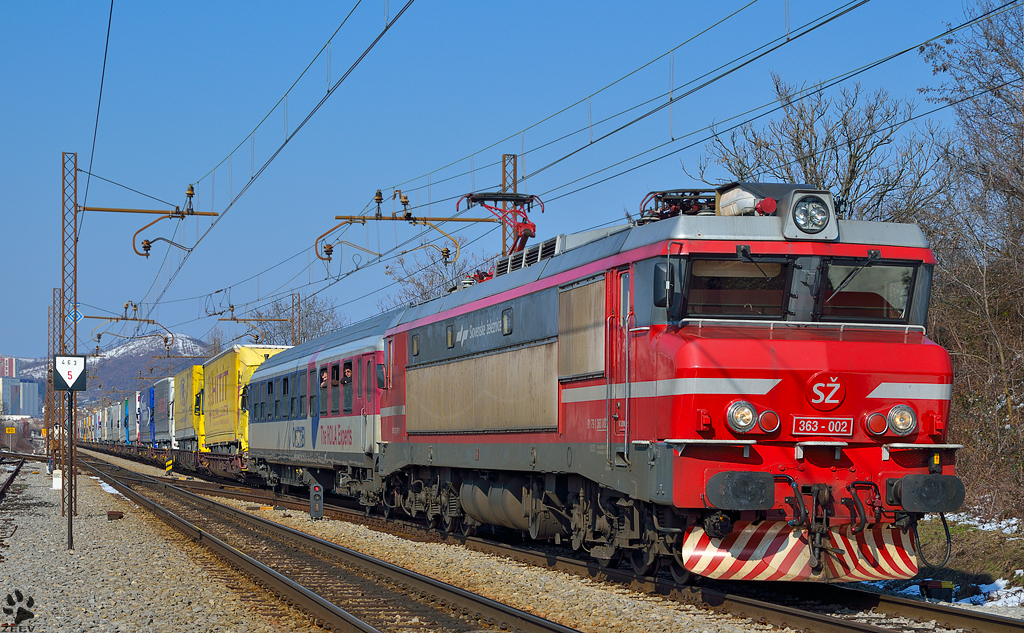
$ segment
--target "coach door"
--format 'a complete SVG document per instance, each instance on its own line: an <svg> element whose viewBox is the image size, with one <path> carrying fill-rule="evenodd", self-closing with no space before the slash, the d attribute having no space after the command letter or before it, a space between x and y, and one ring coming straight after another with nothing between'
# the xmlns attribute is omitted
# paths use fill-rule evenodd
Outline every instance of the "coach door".
<svg viewBox="0 0 1024 633"><path fill-rule="evenodd" d="M635 324L635 317L632 310L632 277L629 266L613 270L608 272L608 312L606 320L608 349L606 353L607 405L608 416L607 449L609 461L616 466L627 466L629 462L630 398L630 379L632 374L629 331Z"/></svg>
<svg viewBox="0 0 1024 633"><path fill-rule="evenodd" d="M364 354L358 361L359 368L357 372L357 387L361 399L362 435L362 444L364 453L372 454L376 437L376 421L375 398L376 394L374 368L374 354Z"/></svg>

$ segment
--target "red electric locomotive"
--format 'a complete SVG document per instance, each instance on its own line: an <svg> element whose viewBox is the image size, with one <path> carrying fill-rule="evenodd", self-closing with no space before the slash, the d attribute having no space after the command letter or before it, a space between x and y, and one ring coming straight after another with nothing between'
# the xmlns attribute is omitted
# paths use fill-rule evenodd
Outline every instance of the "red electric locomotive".
<svg viewBox="0 0 1024 633"><path fill-rule="evenodd" d="M915 525L926 512L951 512L962 504L965 489L954 473L956 445L946 444L952 376L948 353L925 336L934 255L917 225L838 220L832 194L803 185L738 183L715 191L672 191L649 194L640 219L627 225L556 237L523 248L497 261L493 279L376 319L352 337L352 345L381 350L376 387L360 417L376 441L335 456L309 444L296 453L287 444L299 431L267 429L267 447L253 439L249 457L275 482L299 484L301 466L325 485L377 505L468 532L485 525L506 527L587 551L605 566L627 558L638 572L650 573L664 560L680 582L691 576L749 580L847 581L913 577L920 567ZM325 344L313 341L281 355L281 362L312 363ZM346 337L332 334L332 354L346 359ZM273 376L276 359L270 359L252 379Z"/></svg>

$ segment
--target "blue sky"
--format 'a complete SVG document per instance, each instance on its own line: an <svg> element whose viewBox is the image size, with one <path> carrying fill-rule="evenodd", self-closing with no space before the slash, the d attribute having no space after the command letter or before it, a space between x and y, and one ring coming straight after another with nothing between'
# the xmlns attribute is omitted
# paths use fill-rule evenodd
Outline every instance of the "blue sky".
<svg viewBox="0 0 1024 633"><path fill-rule="evenodd" d="M199 244L168 285L182 253L158 241L149 260L133 254L131 238L148 220L144 216L85 213L79 248L79 299L86 314L116 314L131 300L167 328L203 338L218 322L206 313L230 302L238 315L278 293L296 291L335 298L350 321L376 313L380 294L393 291L380 263L334 281L328 276L352 271L354 250L344 247L329 271L312 256L313 239L334 224L333 215L362 213L376 190L405 189L419 214L448 215L456 210L451 197L500 185L500 154L528 151L520 173L531 173L590 142L590 121L595 139L635 117L624 115L602 125L598 121L667 92L782 35L797 28L845 3L771 0L710 3L542 2L502 3L417 0ZM219 212L309 112L403 6L400 2L363 1L331 42L330 54L315 61L281 107L271 110L342 22L355 3L186 2L115 3L92 173L181 206L187 185L196 183L196 210ZM110 3L106 2L6 2L0 8L0 186L0 249L4 262L0 354L39 357L46 354L47 307L60 277L60 152L78 152L79 168L88 170ZM651 190L696 185L681 169L704 154L701 129L772 101L772 71L797 84L826 80L934 36L963 19L962 3L874 0L647 118L529 178L522 187L548 201L545 215L534 214L539 239L619 220ZM935 82L927 65L913 52L857 77L866 91L884 88L893 98L911 98L927 109L917 89ZM168 208L154 201L101 181L79 176L79 202L98 207ZM407 224L349 228L342 239L383 252L418 235ZM139 238L163 237L192 247L211 219L163 220ZM586 102L520 134L516 134L680 45L739 9L735 16ZM462 229L473 253L499 251L499 238L483 224ZM569 195L564 194L662 154L683 149L672 156ZM673 138L680 140L615 169L588 175ZM79 351L96 346L88 337L97 320L79 325ZM584 131L543 148L539 147L578 129ZM243 332L223 323L229 338ZM933 118L948 124L945 111Z"/></svg>

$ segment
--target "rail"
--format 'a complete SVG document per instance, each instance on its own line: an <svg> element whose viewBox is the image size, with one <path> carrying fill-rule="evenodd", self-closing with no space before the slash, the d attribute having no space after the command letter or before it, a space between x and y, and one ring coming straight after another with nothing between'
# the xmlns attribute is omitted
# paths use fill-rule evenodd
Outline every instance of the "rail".
<svg viewBox="0 0 1024 633"><path fill-rule="evenodd" d="M25 458L21 458L5 482L0 487L0 501L2 501L11 485L20 472L22 467L25 462Z"/></svg>
<svg viewBox="0 0 1024 633"><path fill-rule="evenodd" d="M591 579L617 582L637 591L661 595L679 602L799 630L834 632L880 633L888 629L775 604L708 587L680 585L655 578L638 576L631 571L605 568L590 562L497 542L479 537L468 537L426 529L422 525L368 516L363 511L325 504L325 516L360 524L394 533L400 528L404 535L446 542L456 542L476 551L501 556L532 565L556 570ZM1020 633L1024 628L1024 621L998 615L834 585L814 583L784 583L782 593L805 596L812 601L847 605L853 609L924 621L934 620L938 625L951 629L997 633ZM302 511L308 510L308 499L276 495L272 492L194 480L174 482L198 492Z"/></svg>
<svg viewBox="0 0 1024 633"><path fill-rule="evenodd" d="M260 532L297 545L325 560L338 560L341 564L366 570L368 576L383 579L384 583L408 589L411 594L430 597L437 605L449 605L462 613L496 624L504 630L520 631L524 633L574 633L572 629L461 589L374 558L205 498L163 481L132 473L133 480L157 487L163 492L186 499L191 504L209 511L231 516L235 520L252 525ZM376 630L343 609L222 541L133 490L117 477L87 462L85 465L127 496L198 540L212 547L215 551L273 587L317 618L317 625L327 628L340 627L344 630L371 631Z"/></svg>

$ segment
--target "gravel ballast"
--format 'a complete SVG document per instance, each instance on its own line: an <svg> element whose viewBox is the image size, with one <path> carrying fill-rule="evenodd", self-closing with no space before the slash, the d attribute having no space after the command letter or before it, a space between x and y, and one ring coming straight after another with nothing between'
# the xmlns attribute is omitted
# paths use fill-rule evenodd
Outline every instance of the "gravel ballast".
<svg viewBox="0 0 1024 633"><path fill-rule="evenodd" d="M252 631L256 632L313 631L293 611L278 604L206 550L118 494L105 491L97 481L83 474L78 476L78 515L74 520L74 552L67 551L67 519L60 516L60 490L51 490L51 479L43 465L27 463L0 508L0 535L7 537L0 564L1 600L18 590L24 598L20 604L36 616L19 623L21 627L33 626L33 631L69 633L99 631ZM122 511L124 518L108 522L107 511ZM0 615L2 623L14 623L14 616Z"/></svg>
<svg viewBox="0 0 1024 633"><path fill-rule="evenodd" d="M458 545L416 542L375 531L364 526L328 519L312 521L306 513L294 511L246 510L252 503L216 497L217 501L462 588L579 630L588 632L665 633L686 630L728 633L787 630L726 615L717 614L657 596L646 595L609 583L594 581L562 572L543 569L497 556L470 550ZM104 460L152 476L164 476L158 469L107 455L96 455Z"/></svg>

